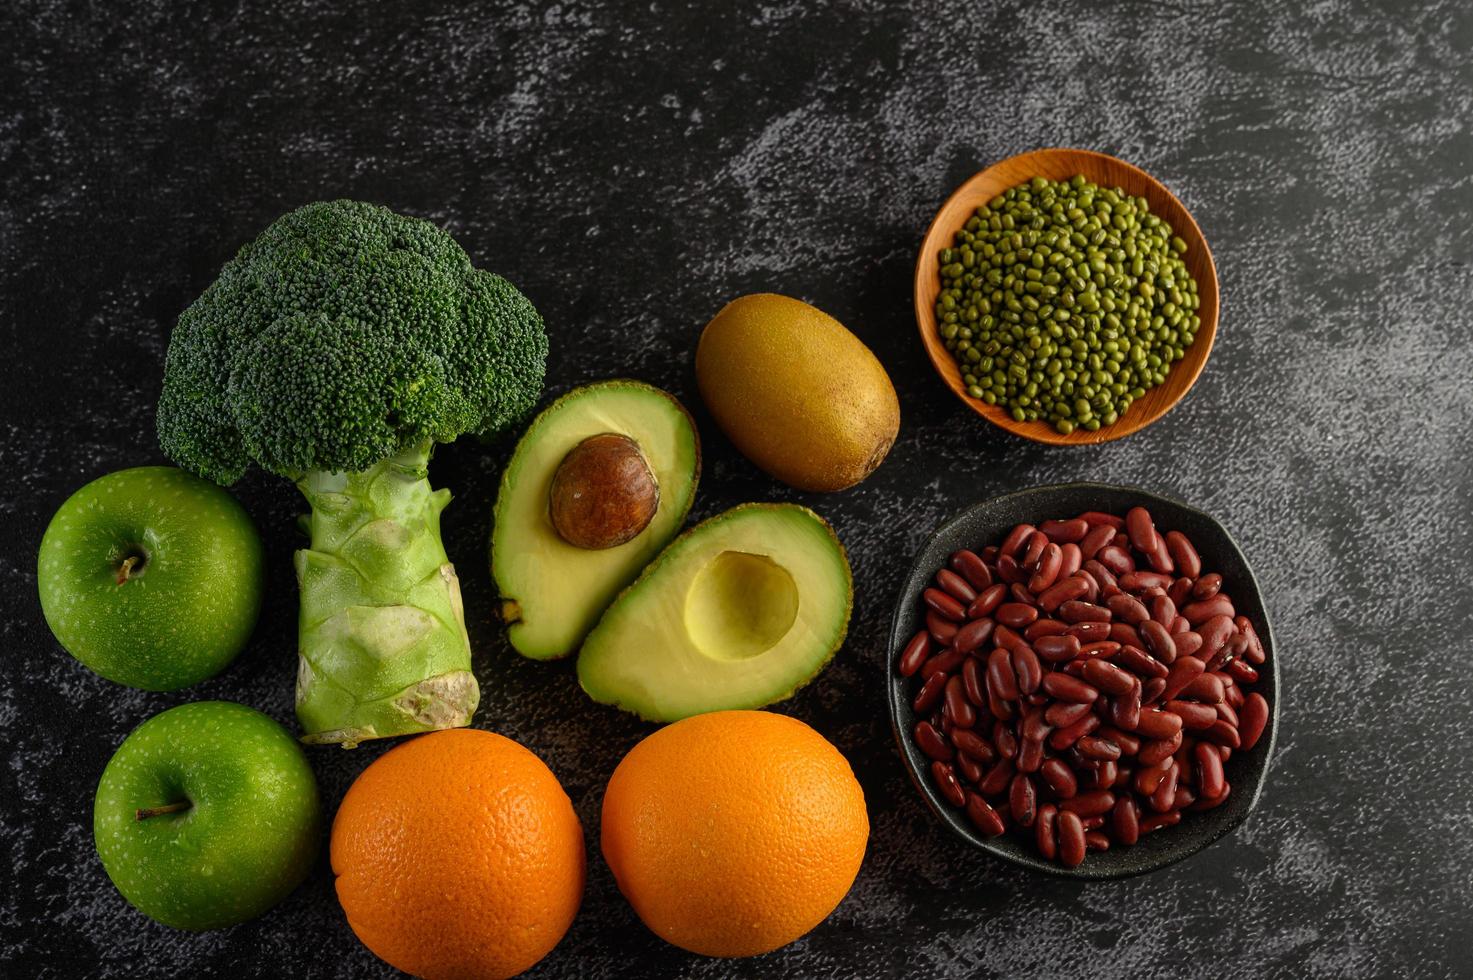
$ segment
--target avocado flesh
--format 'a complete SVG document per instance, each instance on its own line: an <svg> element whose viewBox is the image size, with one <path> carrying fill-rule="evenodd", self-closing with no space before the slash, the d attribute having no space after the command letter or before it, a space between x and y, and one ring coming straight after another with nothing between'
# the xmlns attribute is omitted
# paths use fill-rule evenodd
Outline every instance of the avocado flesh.
<svg viewBox="0 0 1473 980"><path fill-rule="evenodd" d="M503 475L495 508L491 545L491 565L513 647L531 659L553 659L573 653L609 603L681 528L693 498L699 474L699 441L691 417L672 395L635 381L609 381L578 388L561 397L537 416L521 439ZM554 475L565 454L585 438L603 433L625 434L639 445L661 491L658 507L649 524L630 541L609 549L587 550L568 544L556 531L549 518L549 493Z"/></svg>
<svg viewBox="0 0 1473 980"><path fill-rule="evenodd" d="M787 698L819 672L843 643L852 604L852 579L845 552L829 526L810 510L793 504L750 504L737 507L694 527L675 541L615 600L585 641L576 666L581 684L590 696L653 721L668 722L709 711L760 707Z"/></svg>

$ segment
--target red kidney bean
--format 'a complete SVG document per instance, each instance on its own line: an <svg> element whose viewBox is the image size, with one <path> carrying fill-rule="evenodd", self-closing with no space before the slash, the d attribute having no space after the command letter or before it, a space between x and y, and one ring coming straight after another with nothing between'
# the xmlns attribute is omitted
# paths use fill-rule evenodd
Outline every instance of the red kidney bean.
<svg viewBox="0 0 1473 980"><path fill-rule="evenodd" d="M1009 591L1010 601L1024 604L1031 607L1036 606L1037 600L1035 595L1027 588L1025 583L1021 582L1010 584Z"/></svg>
<svg viewBox="0 0 1473 980"><path fill-rule="evenodd" d="M1247 646L1245 657L1251 665L1262 665L1266 660L1266 652L1258 635L1250 620L1245 616L1239 615L1234 618L1234 624L1239 633L1246 638Z"/></svg>
<svg viewBox="0 0 1473 980"><path fill-rule="evenodd" d="M1082 643L1100 642L1109 639L1111 624L1097 621L1085 621L1070 625L1067 629L1066 634L1075 637Z"/></svg>
<svg viewBox="0 0 1473 980"><path fill-rule="evenodd" d="M922 666L919 672L925 680L938 673L949 675L957 670L963 662L966 655L952 647L948 647L928 659Z"/></svg>
<svg viewBox="0 0 1473 980"><path fill-rule="evenodd" d="M953 675L948 681L943 694L944 710L958 728L967 729L976 724L977 718L976 710L966 696L963 679L959 676Z"/></svg>
<svg viewBox="0 0 1473 980"><path fill-rule="evenodd" d="M1057 812L1057 808L1054 804L1046 803L1039 807L1036 816L1034 825L1036 845L1040 853L1047 860L1054 860L1057 855L1057 839L1055 831Z"/></svg>
<svg viewBox="0 0 1473 980"><path fill-rule="evenodd" d="M1183 743L1183 734L1179 729L1174 735L1163 739L1152 739L1143 743L1137 757L1138 762L1145 765L1158 765L1162 760L1171 758Z"/></svg>
<svg viewBox="0 0 1473 980"><path fill-rule="evenodd" d="M948 593L936 588L927 588L922 595L924 603L941 617L954 622L960 622L966 618L966 608Z"/></svg>
<svg viewBox="0 0 1473 980"><path fill-rule="evenodd" d="M1143 680L1142 695L1142 704L1149 706L1159 701L1167 683L1167 678L1155 677Z"/></svg>
<svg viewBox="0 0 1473 980"><path fill-rule="evenodd" d="M1039 638L1050 636L1062 635L1068 630L1068 625L1058 620L1049 618L1041 618L1026 628L1022 635L1027 642L1032 643Z"/></svg>
<svg viewBox="0 0 1473 980"><path fill-rule="evenodd" d="M1221 796L1225 782L1222 760L1215 747L1206 743L1201 743L1196 746L1195 752L1197 784L1203 798L1215 798Z"/></svg>
<svg viewBox="0 0 1473 980"><path fill-rule="evenodd" d="M1037 794L1031 777L1019 772L1011 782L1009 792L1009 807L1015 824L1022 827L1031 827L1036 816Z"/></svg>
<svg viewBox="0 0 1473 980"><path fill-rule="evenodd" d="M950 645L960 628L958 624L945 619L933 612L928 610L925 616L926 625L929 634L936 643L942 646Z"/></svg>
<svg viewBox="0 0 1473 980"><path fill-rule="evenodd" d="M1061 701L1084 703L1093 702L1099 695L1098 689L1083 681L1063 673L1053 672L1044 677L1041 686L1043 691Z"/></svg>
<svg viewBox="0 0 1473 980"><path fill-rule="evenodd" d="M1124 518L1118 515L1097 511L1087 511L1077 516L1091 526L1106 525L1116 532L1125 527Z"/></svg>
<svg viewBox="0 0 1473 980"><path fill-rule="evenodd" d="M1074 543L1065 543L1060 546L1061 552L1061 562L1057 578L1061 580L1073 575L1082 567L1083 558L1080 546Z"/></svg>
<svg viewBox="0 0 1473 980"><path fill-rule="evenodd" d="M1158 534L1155 539L1155 548L1145 553L1148 563L1154 571L1168 575L1175 575L1175 564L1163 538Z"/></svg>
<svg viewBox="0 0 1473 980"><path fill-rule="evenodd" d="M1059 861L1066 867L1075 867L1082 863L1086 855L1087 844L1085 838L1086 831L1078 814L1066 811L1060 811L1056 819L1057 848Z"/></svg>
<svg viewBox="0 0 1473 980"><path fill-rule="evenodd" d="M1082 598L1089 593L1089 581L1083 576L1077 574L1061 580L1042 592L1038 597L1038 603L1045 612L1053 613L1065 602Z"/></svg>
<svg viewBox="0 0 1473 980"><path fill-rule="evenodd" d="M1020 696L1016 675L1012 666L1009 652L1001 647L996 647L989 656L987 663L987 684L990 691L998 698L1004 700L1017 700Z"/></svg>
<svg viewBox="0 0 1473 980"><path fill-rule="evenodd" d="M1018 554L1025 546L1029 538L1036 530L1032 524L1020 523L1014 527L999 545L999 557L1006 556L1016 558Z"/></svg>
<svg viewBox="0 0 1473 980"><path fill-rule="evenodd" d="M1010 651L1021 645L1026 645L1026 642L1020 634L1007 626L999 624L994 629L992 639L994 644Z"/></svg>
<svg viewBox="0 0 1473 980"><path fill-rule="evenodd" d="M1172 808L1178 810L1185 810L1197 801L1197 794L1190 786L1179 783L1174 797L1172 803Z"/></svg>
<svg viewBox="0 0 1473 980"><path fill-rule="evenodd" d="M1188 603L1181 611L1181 615L1193 626L1198 626L1217 616L1227 616L1231 626L1231 620L1235 613L1231 599L1219 592L1211 598Z"/></svg>
<svg viewBox="0 0 1473 980"><path fill-rule="evenodd" d="M1217 614L1199 624L1196 631L1202 638L1202 646L1195 656L1207 661L1214 657L1235 631L1231 616L1224 614Z"/></svg>
<svg viewBox="0 0 1473 980"><path fill-rule="evenodd" d="M991 616L1008 595L1008 586L1002 583L997 583L986 588L979 593L977 599L969 605L966 611L967 618L975 620Z"/></svg>
<svg viewBox="0 0 1473 980"><path fill-rule="evenodd" d="M1157 709L1143 711L1133 731L1144 737L1157 740L1168 739L1179 734L1182 728L1182 719L1177 715Z"/></svg>
<svg viewBox="0 0 1473 980"><path fill-rule="evenodd" d="M1205 673L1181 689L1179 693L1183 697L1207 704L1224 703L1224 691L1222 683L1215 674Z"/></svg>
<svg viewBox="0 0 1473 980"><path fill-rule="evenodd" d="M1085 562L1081 567L1081 572L1089 577L1099 589L1110 588L1118 589L1118 580L1115 574L1097 560L1092 559Z"/></svg>
<svg viewBox="0 0 1473 980"><path fill-rule="evenodd" d="M954 806L961 807L966 803L966 791L961 784L953 767L946 762L938 761L933 761L931 765L931 772L933 780L941 794L946 800Z"/></svg>
<svg viewBox="0 0 1473 980"><path fill-rule="evenodd" d="M1156 595L1150 601L1150 618L1168 629L1177 619L1177 610L1175 602L1167 595Z"/></svg>
<svg viewBox="0 0 1473 980"><path fill-rule="evenodd" d="M1138 647L1130 645L1122 645L1120 650L1113 659L1114 663L1131 671L1143 678L1167 677L1169 671L1167 666L1154 658Z"/></svg>
<svg viewBox="0 0 1473 980"><path fill-rule="evenodd" d="M1162 663L1169 665L1175 662L1179 655L1179 650L1174 639L1167 631L1166 627L1156 621L1148 619L1137 627L1146 650Z"/></svg>
<svg viewBox="0 0 1473 980"><path fill-rule="evenodd" d="M1226 672L1237 682L1245 684L1255 683L1260 678L1257 670L1242 660L1236 660L1227 664Z"/></svg>
<svg viewBox="0 0 1473 980"><path fill-rule="evenodd" d="M970 653L980 648L991 637L994 627L994 620L984 618L971 620L958 631L953 642L954 647L964 653Z"/></svg>
<svg viewBox="0 0 1473 980"><path fill-rule="evenodd" d="M1081 648L1077 658L1081 660L1108 658L1114 656L1120 648L1120 644L1109 640L1104 640L1097 642L1084 644Z"/></svg>
<svg viewBox="0 0 1473 980"><path fill-rule="evenodd" d="M1013 729L1005 723L999 721L994 723L992 734L992 741L1000 757L1015 760L1019 749L1019 741Z"/></svg>
<svg viewBox="0 0 1473 980"><path fill-rule="evenodd" d="M945 592L961 603L964 607L974 601L977 595L976 590L959 574L947 568L938 569L935 578L936 584Z"/></svg>
<svg viewBox="0 0 1473 980"><path fill-rule="evenodd" d="M1140 833L1143 835L1165 827L1173 826L1179 823L1181 818L1181 810L1171 810L1165 813L1160 813L1144 818L1140 821Z"/></svg>
<svg viewBox="0 0 1473 980"><path fill-rule="evenodd" d="M1219 593L1222 583L1222 576L1216 572L1203 575L1197 578L1192 590L1192 598L1204 601L1210 599Z"/></svg>
<svg viewBox="0 0 1473 980"><path fill-rule="evenodd" d="M1212 809L1222 804L1227 798L1231 789L1230 784L1224 779L1223 786L1221 795L1215 798L1205 797L1200 798L1189 808L1195 812L1199 812Z"/></svg>
<svg viewBox="0 0 1473 980"><path fill-rule="evenodd" d="M1179 614L1168 628L1168 632L1174 636L1186 632L1191 629L1191 625Z"/></svg>
<svg viewBox="0 0 1473 980"><path fill-rule="evenodd" d="M1265 730L1269 717L1269 706L1263 696L1255 691L1245 696L1239 715L1240 719L1239 731L1241 747L1245 751L1250 750L1256 745Z"/></svg>
<svg viewBox="0 0 1473 980"><path fill-rule="evenodd" d="M1135 569L1135 561L1124 548L1112 543L1100 549L1096 554L1094 560L1114 575L1118 577L1133 573Z"/></svg>
<svg viewBox="0 0 1473 980"><path fill-rule="evenodd" d="M1011 557L1004 555L998 558L995 568L995 579L1002 584L1009 585L1024 581L1028 574L1018 561Z"/></svg>
<svg viewBox="0 0 1473 980"><path fill-rule="evenodd" d="M1160 700L1165 701L1175 698L1187 685L1202 675L1205 670L1205 664L1199 659L1195 657L1181 657L1171 665L1165 686L1160 695Z"/></svg>
<svg viewBox="0 0 1473 980"><path fill-rule="evenodd" d="M1037 607L1019 602L1008 602L999 605L994 614L995 622L1016 630L1024 628L1038 619L1039 613Z"/></svg>
<svg viewBox="0 0 1473 980"><path fill-rule="evenodd" d="M1078 544L1082 556L1086 561L1094 558L1099 550L1113 542L1115 529L1108 525L1097 525L1090 528Z"/></svg>
<svg viewBox="0 0 1473 980"><path fill-rule="evenodd" d="M1038 639L1033 645L1036 653L1045 660L1057 663L1072 660L1079 652L1082 646L1078 638L1068 635L1061 636L1046 636Z"/></svg>
<svg viewBox="0 0 1473 980"><path fill-rule="evenodd" d="M1203 643L1201 635L1193 631L1172 633L1172 639L1174 643L1178 657L1195 656L1200 653Z"/></svg>
<svg viewBox="0 0 1473 980"><path fill-rule="evenodd" d="M1044 744L1042 740L1035 740L1025 739L1020 744L1015 764L1017 771L1024 773L1033 773L1039 769L1044 759Z"/></svg>
<svg viewBox="0 0 1473 980"><path fill-rule="evenodd" d="M931 759L944 762L952 760L953 751L951 746L943 735L930 722L922 721L916 724L913 731L914 740L918 748Z"/></svg>
<svg viewBox="0 0 1473 980"><path fill-rule="evenodd" d="M1219 718L1202 733L1202 738L1220 745L1224 745L1233 749L1241 748L1241 737L1238 729Z"/></svg>
<svg viewBox="0 0 1473 980"><path fill-rule="evenodd" d="M1179 606L1183 604L1190 595L1194 580L1186 577L1177 577L1167 591L1167 595L1175 605Z"/></svg>
<svg viewBox="0 0 1473 980"><path fill-rule="evenodd" d="M1027 583L1027 588L1034 594L1042 593L1054 584L1060 574L1063 563L1063 552L1058 544L1050 543L1045 547L1032 576Z"/></svg>
<svg viewBox="0 0 1473 980"><path fill-rule="evenodd" d="M1165 545L1180 575L1195 580L1201 573L1201 558L1192 543L1182 532L1174 530L1165 534Z"/></svg>
<svg viewBox="0 0 1473 980"><path fill-rule="evenodd" d="M1124 670L1102 659L1093 659L1086 662L1083 668L1085 680L1100 690L1113 695L1126 695L1133 691L1138 681Z"/></svg>
<svg viewBox="0 0 1473 980"><path fill-rule="evenodd" d="M975 656L971 656L963 663L960 675L963 682L964 692L971 703L979 709L987 706L987 693L985 683L985 666L982 660Z"/></svg>
<svg viewBox="0 0 1473 980"><path fill-rule="evenodd" d="M1118 642L1123 646L1128 645L1139 647L1144 646L1139 634L1135 627L1123 622L1112 622L1109 627L1108 639Z"/></svg>
<svg viewBox="0 0 1473 980"><path fill-rule="evenodd" d="M1135 735L1114 725L1104 725L1097 731L1100 736L1116 743L1120 748L1123 757L1134 756L1139 750L1142 741Z"/></svg>
<svg viewBox="0 0 1473 980"><path fill-rule="evenodd" d="M1057 757L1044 758L1039 770L1039 776L1052 793L1059 799L1067 799L1073 797L1078 791L1077 777L1067 764Z"/></svg>
<svg viewBox="0 0 1473 980"><path fill-rule="evenodd" d="M1107 835L1102 832L1094 830L1086 831L1085 838L1086 846L1088 850L1101 852L1109 850L1110 841Z"/></svg>
<svg viewBox="0 0 1473 980"><path fill-rule="evenodd" d="M1094 735L1087 735L1080 738L1075 745L1080 754L1088 758L1112 762L1119 759L1121 755L1120 746L1114 742Z"/></svg>
<svg viewBox="0 0 1473 980"><path fill-rule="evenodd" d="M1145 508L1137 506L1128 510L1125 516L1125 528L1132 546L1137 550L1143 553L1151 551L1154 547L1157 536L1151 515Z"/></svg>
<svg viewBox="0 0 1473 980"><path fill-rule="evenodd" d="M999 760L986 774L978 786L983 794L990 797L999 795L1006 789L1015 773L1014 763L1011 758L1004 757Z"/></svg>
<svg viewBox="0 0 1473 980"><path fill-rule="evenodd" d="M1119 576L1119 587L1128 592L1141 593L1153 588L1167 589L1173 580L1170 575L1152 571L1131 571Z"/></svg>
<svg viewBox="0 0 1473 980"><path fill-rule="evenodd" d="M1080 517L1068 520L1046 520L1039 525L1039 530L1049 537L1051 541L1061 544L1068 543L1076 543L1083 539L1089 530L1089 523Z"/></svg>
<svg viewBox="0 0 1473 980"><path fill-rule="evenodd" d="M968 819L982 835L989 838L1000 836L1005 830L1004 822L994 809L978 793L969 793L966 798L965 813Z"/></svg>
<svg viewBox="0 0 1473 980"><path fill-rule="evenodd" d="M1138 725L1142 706L1139 692L1132 689L1131 693L1113 698L1110 705L1110 719L1117 727L1127 730L1133 730ZM1135 750L1131 748L1127 754L1133 754Z"/></svg>
<svg viewBox="0 0 1473 980"><path fill-rule="evenodd" d="M1242 689L1238 687L1231 675L1224 673L1214 674L1222 684L1224 693L1224 700L1235 708L1239 710L1243 707L1244 693Z"/></svg>
<svg viewBox="0 0 1473 980"><path fill-rule="evenodd" d="M1111 814L1111 827L1115 840L1124 845L1134 845L1139 838L1139 808L1129 796L1122 795L1116 801Z"/></svg>
<svg viewBox="0 0 1473 980"><path fill-rule="evenodd" d="M1098 728L1101 722L1098 716L1092 713L1088 713L1071 724L1056 729L1049 737L1048 744L1057 751L1063 751L1073 746L1078 739Z"/></svg>
<svg viewBox="0 0 1473 980"><path fill-rule="evenodd" d="M1012 721L1018 714L1014 707L1016 702L1000 699L988 688L988 708L997 721Z"/></svg>
<svg viewBox="0 0 1473 980"><path fill-rule="evenodd" d="M1223 670L1227 664L1242 657L1248 648L1247 639L1241 634L1234 634L1228 638L1215 655L1206 663L1209 671Z"/></svg>
<svg viewBox="0 0 1473 980"><path fill-rule="evenodd" d="M951 569L963 576L974 591L979 592L992 584L992 575L983 559L970 550L963 549L951 554L949 561Z"/></svg>
<svg viewBox="0 0 1473 980"><path fill-rule="evenodd" d="M1115 619L1131 625L1138 625L1150 618L1150 613L1145 605L1139 600L1132 596L1122 593L1109 597L1106 601L1106 605Z"/></svg>
<svg viewBox="0 0 1473 980"><path fill-rule="evenodd" d="M996 752L992 745L983 736L972 730L960 729L953 732L951 737L952 743L958 751L982 763L991 763L996 757Z"/></svg>
<svg viewBox="0 0 1473 980"><path fill-rule="evenodd" d="M1012 649L1010 658L1019 691L1023 694L1032 694L1039 689L1043 674L1043 670L1035 651L1025 644Z"/></svg>
<svg viewBox="0 0 1473 980"><path fill-rule="evenodd" d="M1057 611L1059 618L1072 624L1077 624L1083 622L1095 622L1108 624L1112 618L1110 610L1101 606L1076 600L1070 600L1061 604Z"/></svg>
<svg viewBox="0 0 1473 980"><path fill-rule="evenodd" d="M1020 565L1026 569L1033 569L1041 558L1043 552L1051 542L1048 536L1039 531L1035 531L1027 540L1022 554L1017 559Z"/></svg>
<svg viewBox="0 0 1473 980"><path fill-rule="evenodd" d="M1218 714L1212 706L1194 702L1173 699L1166 702L1164 706L1165 710L1181 718L1183 728L1192 731L1201 731L1207 729L1218 720Z"/></svg>
<svg viewBox="0 0 1473 980"><path fill-rule="evenodd" d="M925 630L920 630L911 639L903 650L898 660L897 669L900 675L907 678L915 674L927 659L930 651L930 638Z"/></svg>
<svg viewBox="0 0 1473 980"><path fill-rule="evenodd" d="M955 758L953 763L960 778L967 783L974 784L981 780L983 773L982 765L966 754L958 753Z"/></svg>
<svg viewBox="0 0 1473 980"><path fill-rule="evenodd" d="M1081 817L1098 816L1109 812L1115 803L1115 795L1109 790L1099 789L1077 794L1060 802L1060 811L1074 813Z"/></svg>
<svg viewBox="0 0 1473 980"><path fill-rule="evenodd" d="M916 714L924 715L930 712L941 700L947 681L946 673L936 673L929 677L918 691L912 703L912 707Z"/></svg>
<svg viewBox="0 0 1473 980"><path fill-rule="evenodd" d="M1091 704L1082 702L1076 703L1058 701L1048 706L1044 712L1044 720L1049 724L1056 727L1066 727L1078 721L1091 712Z"/></svg>
<svg viewBox="0 0 1473 980"><path fill-rule="evenodd" d="M1179 768L1174 762L1166 771L1164 777L1157 786L1148 801L1152 809L1159 813L1172 811L1179 780Z"/></svg>
<svg viewBox="0 0 1473 980"><path fill-rule="evenodd" d="M1167 770L1174 765L1174 759L1168 754L1154 763L1142 766L1136 773L1133 783L1133 787L1137 794L1145 798L1149 798L1165 776Z"/></svg>

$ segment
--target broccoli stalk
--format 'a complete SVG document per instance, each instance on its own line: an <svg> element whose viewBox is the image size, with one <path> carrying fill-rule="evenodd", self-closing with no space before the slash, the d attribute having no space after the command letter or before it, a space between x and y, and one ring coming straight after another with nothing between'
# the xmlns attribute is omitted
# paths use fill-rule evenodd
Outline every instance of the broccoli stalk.
<svg viewBox="0 0 1473 980"><path fill-rule="evenodd" d="M297 712L308 742L343 744L469 724L478 701L457 577L441 543L439 518L450 492L430 489L426 471L433 446L464 433L496 435L521 421L540 395L547 349L541 320L525 297L503 279L476 269L450 236L431 224L367 204L340 201L309 205L283 216L225 266L216 282L183 314L171 337L158 415L160 445L180 466L223 484L233 483L251 463L294 480L312 508L305 522L311 543L295 556L301 594Z"/></svg>

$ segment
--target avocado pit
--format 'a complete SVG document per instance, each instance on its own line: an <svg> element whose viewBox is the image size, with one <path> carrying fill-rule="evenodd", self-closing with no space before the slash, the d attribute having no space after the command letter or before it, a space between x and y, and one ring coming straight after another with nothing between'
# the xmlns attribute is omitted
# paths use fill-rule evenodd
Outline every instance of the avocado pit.
<svg viewBox="0 0 1473 980"><path fill-rule="evenodd" d="M554 475L549 494L549 517L557 533L569 544L587 550L601 550L619 546L637 537L650 523L659 508L659 486L638 444L627 436L615 433L601 433L582 440L564 456Z"/></svg>

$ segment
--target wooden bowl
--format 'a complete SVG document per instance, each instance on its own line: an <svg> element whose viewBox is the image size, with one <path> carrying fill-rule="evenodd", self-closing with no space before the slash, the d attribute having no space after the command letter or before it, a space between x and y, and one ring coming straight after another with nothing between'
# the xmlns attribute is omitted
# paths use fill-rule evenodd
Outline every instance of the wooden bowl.
<svg viewBox="0 0 1473 980"><path fill-rule="evenodd" d="M937 213L924 238L916 264L914 284L915 315L922 341L936 370L953 393L981 417L1012 433L1040 443L1068 445L1102 443L1133 434L1166 414L1194 384L1208 359L1216 334L1219 312L1218 280L1212 255L1198 225L1180 202L1162 184L1140 169L1104 153L1051 147L1010 157L974 175L954 192ZM938 252L953 245L954 237L978 207L1004 191L1036 177L1063 181L1079 173L1102 187L1119 187L1132 196L1145 197L1152 212L1167 221L1188 246L1183 260L1198 285L1200 328L1182 360L1173 363L1164 383L1148 391L1113 424L1092 432L1079 428L1064 436L1045 421L1017 422L1002 405L991 406L967 395L958 365L945 347L937 329L934 307L940 288Z"/></svg>

